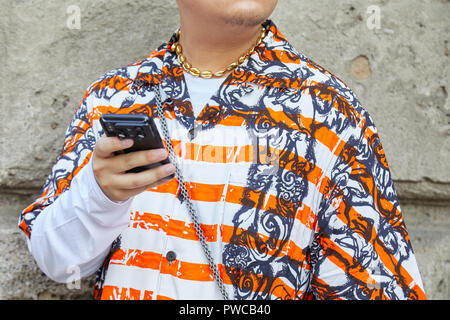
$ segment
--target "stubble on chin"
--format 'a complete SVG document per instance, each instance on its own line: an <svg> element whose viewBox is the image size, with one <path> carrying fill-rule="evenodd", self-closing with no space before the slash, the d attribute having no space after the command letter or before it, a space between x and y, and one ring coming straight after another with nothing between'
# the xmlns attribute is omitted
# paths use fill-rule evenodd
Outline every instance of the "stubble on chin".
<svg viewBox="0 0 450 320"><path fill-rule="evenodd" d="M260 25L266 20L265 18L250 12L241 12L228 16L224 17L224 22L229 25L232 25L246 27L253 27L259 25Z"/></svg>

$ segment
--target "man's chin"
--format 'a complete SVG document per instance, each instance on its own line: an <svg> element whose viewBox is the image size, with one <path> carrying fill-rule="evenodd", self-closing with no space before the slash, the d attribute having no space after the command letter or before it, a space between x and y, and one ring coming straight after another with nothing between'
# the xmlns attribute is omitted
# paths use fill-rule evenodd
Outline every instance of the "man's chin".
<svg viewBox="0 0 450 320"><path fill-rule="evenodd" d="M236 14L232 16L226 17L224 19L226 24L239 26L246 27L254 27L262 24L267 18L250 13L246 14L244 13L240 13L242 14Z"/></svg>

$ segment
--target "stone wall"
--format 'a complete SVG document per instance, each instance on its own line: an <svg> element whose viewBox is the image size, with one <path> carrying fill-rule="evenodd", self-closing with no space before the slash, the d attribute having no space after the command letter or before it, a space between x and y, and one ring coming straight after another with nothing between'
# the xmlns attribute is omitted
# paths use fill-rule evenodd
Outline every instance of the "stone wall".
<svg viewBox="0 0 450 320"><path fill-rule="evenodd" d="M338 76L354 90L377 124L392 172L427 294L432 299L450 299L450 156L449 53L448 45L449 23L448 17L450 1L446 0L356 0L279 0L279 4L272 18L297 49ZM178 14L175 0L14 0L0 0L0 189L0 299L86 299L91 295L92 277L82 281L80 289L69 290L66 285L53 283L41 273L27 251L24 237L17 227L17 218L20 212L34 200L43 184L62 145L64 133L88 85L107 71L137 61L169 38L178 25ZM77 9L81 17L77 21Z"/></svg>

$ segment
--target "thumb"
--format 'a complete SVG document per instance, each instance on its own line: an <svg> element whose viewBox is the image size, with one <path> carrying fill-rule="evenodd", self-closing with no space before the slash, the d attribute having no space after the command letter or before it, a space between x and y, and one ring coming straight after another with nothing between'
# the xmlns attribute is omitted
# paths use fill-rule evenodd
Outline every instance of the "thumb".
<svg viewBox="0 0 450 320"><path fill-rule="evenodd" d="M97 142L95 146L95 152L98 157L107 158L113 156L115 152L123 150L128 148L132 146L134 142L132 139L126 139L122 140L117 137L112 137L102 136Z"/></svg>

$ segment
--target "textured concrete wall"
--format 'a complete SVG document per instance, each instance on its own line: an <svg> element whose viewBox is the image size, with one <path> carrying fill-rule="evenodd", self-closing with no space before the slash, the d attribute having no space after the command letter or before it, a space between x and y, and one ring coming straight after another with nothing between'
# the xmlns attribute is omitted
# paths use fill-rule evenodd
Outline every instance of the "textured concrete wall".
<svg viewBox="0 0 450 320"><path fill-rule="evenodd" d="M449 55L448 45L450 2L446 0L356 0L279 0L279 4L272 18L296 48L339 77L352 87L377 124L392 172L427 294L431 299L450 299L450 152ZM167 40L178 25L178 14L175 0L14 0L0 0L0 200L0 299L80 299L90 297L92 278L83 280L79 289L68 289L65 284L55 284L43 276L27 252L23 236L16 226L18 213L33 201L43 184L62 145L64 133L85 90L90 83L109 70L131 63L147 55L162 42ZM74 15L80 8L80 26Z"/></svg>

